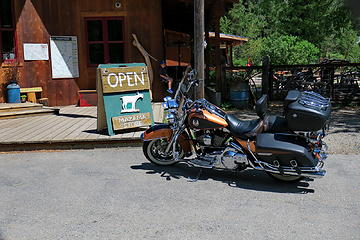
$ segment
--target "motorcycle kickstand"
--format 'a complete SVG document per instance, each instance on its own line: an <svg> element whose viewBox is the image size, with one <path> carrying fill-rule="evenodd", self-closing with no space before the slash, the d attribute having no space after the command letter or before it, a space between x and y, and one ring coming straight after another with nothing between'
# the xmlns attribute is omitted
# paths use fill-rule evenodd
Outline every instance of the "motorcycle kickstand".
<svg viewBox="0 0 360 240"><path fill-rule="evenodd" d="M199 172L195 178L188 177L188 182L197 182L199 180L200 176L202 173L202 169L200 169Z"/></svg>

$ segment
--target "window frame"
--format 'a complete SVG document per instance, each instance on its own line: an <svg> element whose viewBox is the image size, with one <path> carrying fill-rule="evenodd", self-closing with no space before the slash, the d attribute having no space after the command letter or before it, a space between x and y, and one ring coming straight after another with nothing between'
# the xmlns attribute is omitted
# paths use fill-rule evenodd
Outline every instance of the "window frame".
<svg viewBox="0 0 360 240"><path fill-rule="evenodd" d="M17 61L18 54L17 53L17 45L16 32L15 15L14 2L15 1L11 0L10 1L11 7L10 5L11 11L12 27L10 28L3 28L1 24L1 17L0 20L0 63L13 63ZM14 59L3 59L3 55L2 48L3 45L2 40L3 40L2 36L3 32L7 32L13 32L12 36L13 38L14 55Z"/></svg>
<svg viewBox="0 0 360 240"><path fill-rule="evenodd" d="M123 50L123 57L125 60L125 26L124 21L125 23L125 18L122 16L115 16L111 17L86 17L84 18L85 24L85 36L86 42L87 58L87 62L89 67L97 67L98 65L99 64L94 64L90 62L90 45L93 44L102 44L104 49L104 64L106 64L110 63L110 58L109 45L114 43L118 43L122 44ZM120 20L122 25L122 41L112 41L108 40L109 33L108 28L108 21L111 20ZM89 34L88 27L88 21L92 21L95 20L101 21L102 31L102 41L89 41L88 34Z"/></svg>

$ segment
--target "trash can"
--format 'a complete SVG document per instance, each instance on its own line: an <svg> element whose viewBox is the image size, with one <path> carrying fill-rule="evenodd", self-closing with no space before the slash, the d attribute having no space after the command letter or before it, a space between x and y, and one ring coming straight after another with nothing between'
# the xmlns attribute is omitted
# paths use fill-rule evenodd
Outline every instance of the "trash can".
<svg viewBox="0 0 360 240"><path fill-rule="evenodd" d="M249 93L249 88L247 83L245 82L243 83L241 83L239 89L237 90L230 90L230 101L232 104L233 105L238 108L246 108L248 107Z"/></svg>
<svg viewBox="0 0 360 240"><path fill-rule="evenodd" d="M20 86L16 83L9 83L11 84L7 85L7 102L10 103L20 103Z"/></svg>

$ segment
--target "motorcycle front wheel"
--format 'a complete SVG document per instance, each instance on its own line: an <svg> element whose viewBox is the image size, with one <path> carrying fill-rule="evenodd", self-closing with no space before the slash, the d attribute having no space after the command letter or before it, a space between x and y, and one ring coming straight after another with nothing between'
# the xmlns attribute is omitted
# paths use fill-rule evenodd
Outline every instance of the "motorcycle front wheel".
<svg viewBox="0 0 360 240"><path fill-rule="evenodd" d="M177 160L173 159L172 150L172 148L168 153L164 153L169 143L170 142L165 139L156 139L149 141L145 141L143 144L143 152L146 158L151 162L157 165L165 166L169 166L174 164L177 163ZM183 158L184 156L184 152L179 145L178 147L177 145L177 151L180 151L179 158Z"/></svg>
<svg viewBox="0 0 360 240"><path fill-rule="evenodd" d="M269 176L279 181L291 183L292 182L297 182L303 179L305 177L300 176L286 175L278 174L276 173L266 172Z"/></svg>

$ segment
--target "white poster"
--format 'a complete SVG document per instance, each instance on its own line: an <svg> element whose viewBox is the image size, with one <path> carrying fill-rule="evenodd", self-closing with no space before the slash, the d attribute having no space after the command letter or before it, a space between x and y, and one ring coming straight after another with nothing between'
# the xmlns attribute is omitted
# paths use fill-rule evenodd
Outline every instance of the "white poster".
<svg viewBox="0 0 360 240"><path fill-rule="evenodd" d="M24 43L24 60L49 60L48 45L49 44L38 44L28 43Z"/></svg>
<svg viewBox="0 0 360 240"><path fill-rule="evenodd" d="M75 78L79 77L78 56L77 36L51 36L50 39L51 61L52 69L52 78L56 79L65 78Z"/></svg>

